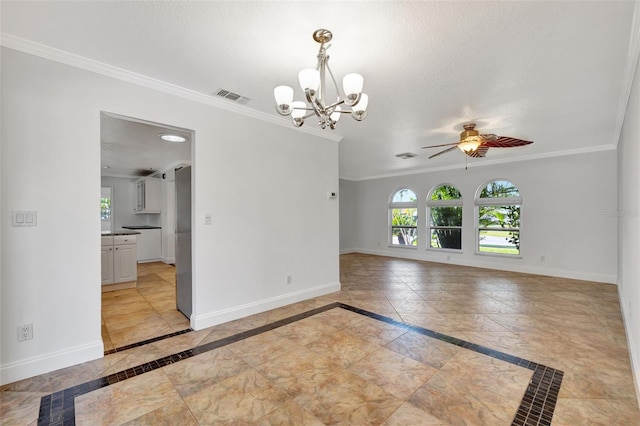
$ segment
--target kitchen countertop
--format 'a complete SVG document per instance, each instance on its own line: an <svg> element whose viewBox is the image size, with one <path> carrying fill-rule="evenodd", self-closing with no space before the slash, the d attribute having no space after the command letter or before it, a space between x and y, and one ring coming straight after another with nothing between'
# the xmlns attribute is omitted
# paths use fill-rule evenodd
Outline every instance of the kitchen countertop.
<svg viewBox="0 0 640 426"><path fill-rule="evenodd" d="M132 235L136 235L141 234L140 232L129 230L120 230L118 231L107 232L103 232L102 231L101 236L113 236Z"/></svg>
<svg viewBox="0 0 640 426"><path fill-rule="evenodd" d="M161 229L161 227L159 226L142 225L139 225L135 226L123 226L123 228L131 230L136 230L155 229Z"/></svg>

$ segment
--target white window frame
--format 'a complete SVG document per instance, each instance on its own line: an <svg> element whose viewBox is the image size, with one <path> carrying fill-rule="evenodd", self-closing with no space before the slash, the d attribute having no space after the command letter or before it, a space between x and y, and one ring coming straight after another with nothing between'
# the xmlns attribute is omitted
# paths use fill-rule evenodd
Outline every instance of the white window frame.
<svg viewBox="0 0 640 426"><path fill-rule="evenodd" d="M387 234L388 236L388 246L394 248L417 249L418 245L394 244L393 241L393 234L392 213L394 209L415 209L416 213L416 226L410 228L415 228L415 237L419 245L418 234L419 216L417 196L416 192L410 188L406 187L401 187L392 192L389 199L388 216L387 222L388 226ZM398 202L393 202L395 195L402 190L407 190L412 192L416 198L416 201Z"/></svg>
<svg viewBox="0 0 640 426"><path fill-rule="evenodd" d="M457 186L449 183L440 183L432 188L428 193L427 202L426 220L427 234L426 236L427 240L426 250L461 253L462 252L463 230L462 222L460 226L449 226L445 227L441 226L433 227L431 225L431 207L463 207L463 199L461 194L461 198L453 200L432 200L431 198L435 190L443 186L450 186L461 192ZM431 247L431 239L432 229L459 229L461 234L461 244L460 249L445 248Z"/></svg>
<svg viewBox="0 0 640 426"><path fill-rule="evenodd" d="M492 256L512 258L522 258L522 248L520 243L518 248L519 254L500 253L484 252L480 251L480 231L487 230L495 230L495 228L480 227L479 220L479 211L482 206L520 206L520 226L517 228L508 228L508 230L517 230L519 239L521 234L522 224L522 195L513 197L480 198L483 189L491 183L496 182L507 182L513 185L520 192L520 188L512 180L504 178L496 178L486 182L478 188L475 197L475 209L474 214L476 245L476 254L484 256Z"/></svg>

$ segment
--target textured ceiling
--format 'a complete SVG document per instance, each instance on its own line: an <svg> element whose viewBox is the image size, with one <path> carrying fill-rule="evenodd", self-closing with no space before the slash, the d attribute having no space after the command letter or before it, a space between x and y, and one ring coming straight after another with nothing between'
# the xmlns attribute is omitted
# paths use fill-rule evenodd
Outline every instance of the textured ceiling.
<svg viewBox="0 0 640 426"><path fill-rule="evenodd" d="M423 150L419 147L456 141L463 122L476 121L481 132L534 140L534 144L522 148L490 150L485 159L471 159L470 165L548 156L564 152L597 151L615 146L629 90L630 75L637 59L638 29L633 27L638 1L456 2L338 2L316 1L292 2L186 2L1 2L2 32L210 95L222 87L250 99L245 107L276 116L271 89L282 84L294 86L297 100L303 97L296 84L299 69L315 66L318 45L310 37L315 29L326 28L333 32L330 64L338 81L348 72L359 72L365 76L365 91L370 97L368 117L361 123L344 116L334 133L344 136L340 144L340 176L354 179L464 166L465 156L457 150L430 160L426 158L437 150ZM416 158L401 160L394 155L405 152L418 153ZM304 126L316 126L310 118Z"/></svg>

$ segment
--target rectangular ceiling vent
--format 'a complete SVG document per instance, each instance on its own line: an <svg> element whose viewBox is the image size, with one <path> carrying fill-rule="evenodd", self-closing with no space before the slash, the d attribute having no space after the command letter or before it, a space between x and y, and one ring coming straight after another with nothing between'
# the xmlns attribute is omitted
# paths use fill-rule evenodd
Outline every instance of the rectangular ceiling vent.
<svg viewBox="0 0 640 426"><path fill-rule="evenodd" d="M404 153L396 154L395 156L402 159L408 159L412 158L417 157L417 154L409 152Z"/></svg>
<svg viewBox="0 0 640 426"><path fill-rule="evenodd" d="M250 101L250 99L235 93L229 91L224 89L220 89L214 94L217 96L236 102L245 105Z"/></svg>

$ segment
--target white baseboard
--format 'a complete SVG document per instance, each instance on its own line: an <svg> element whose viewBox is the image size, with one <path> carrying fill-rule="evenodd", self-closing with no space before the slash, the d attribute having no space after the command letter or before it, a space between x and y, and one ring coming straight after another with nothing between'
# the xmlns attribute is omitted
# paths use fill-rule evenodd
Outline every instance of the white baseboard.
<svg viewBox="0 0 640 426"><path fill-rule="evenodd" d="M630 313L625 305L628 305L622 301L621 286L618 286L618 297L622 311L623 323L625 330L627 344L629 351L631 368L634 381L637 401L640 407L640 361L639 357L640 351L640 347L636 346L638 342L635 342L633 337L632 330L630 330Z"/></svg>
<svg viewBox="0 0 640 426"><path fill-rule="evenodd" d="M90 344L79 346L25 359L0 366L0 385L3 385L60 369L104 357L104 348L102 340Z"/></svg>
<svg viewBox="0 0 640 426"><path fill-rule="evenodd" d="M192 329L199 330L255 314L324 295L335 292L340 291L341 287L340 282L335 282L295 292L289 293L279 296L219 311L198 315L192 315L190 322Z"/></svg>
<svg viewBox="0 0 640 426"><path fill-rule="evenodd" d="M393 252L381 250L358 249L341 250L341 254L354 253L359 253L416 260L455 265L499 270L513 272L541 275L572 279L599 282L613 284L617 284L617 275L602 274L579 271L575 271L534 266L518 263L518 259L511 259L504 257L500 257L500 263L488 261L484 261L480 258L497 258L494 256L475 256L480 260L456 259L459 254L423 252L411 249L397 248ZM447 258L442 256L450 255L450 260L444 260Z"/></svg>
<svg viewBox="0 0 640 426"><path fill-rule="evenodd" d="M175 257L163 257L161 260L163 263L168 264L175 265Z"/></svg>

